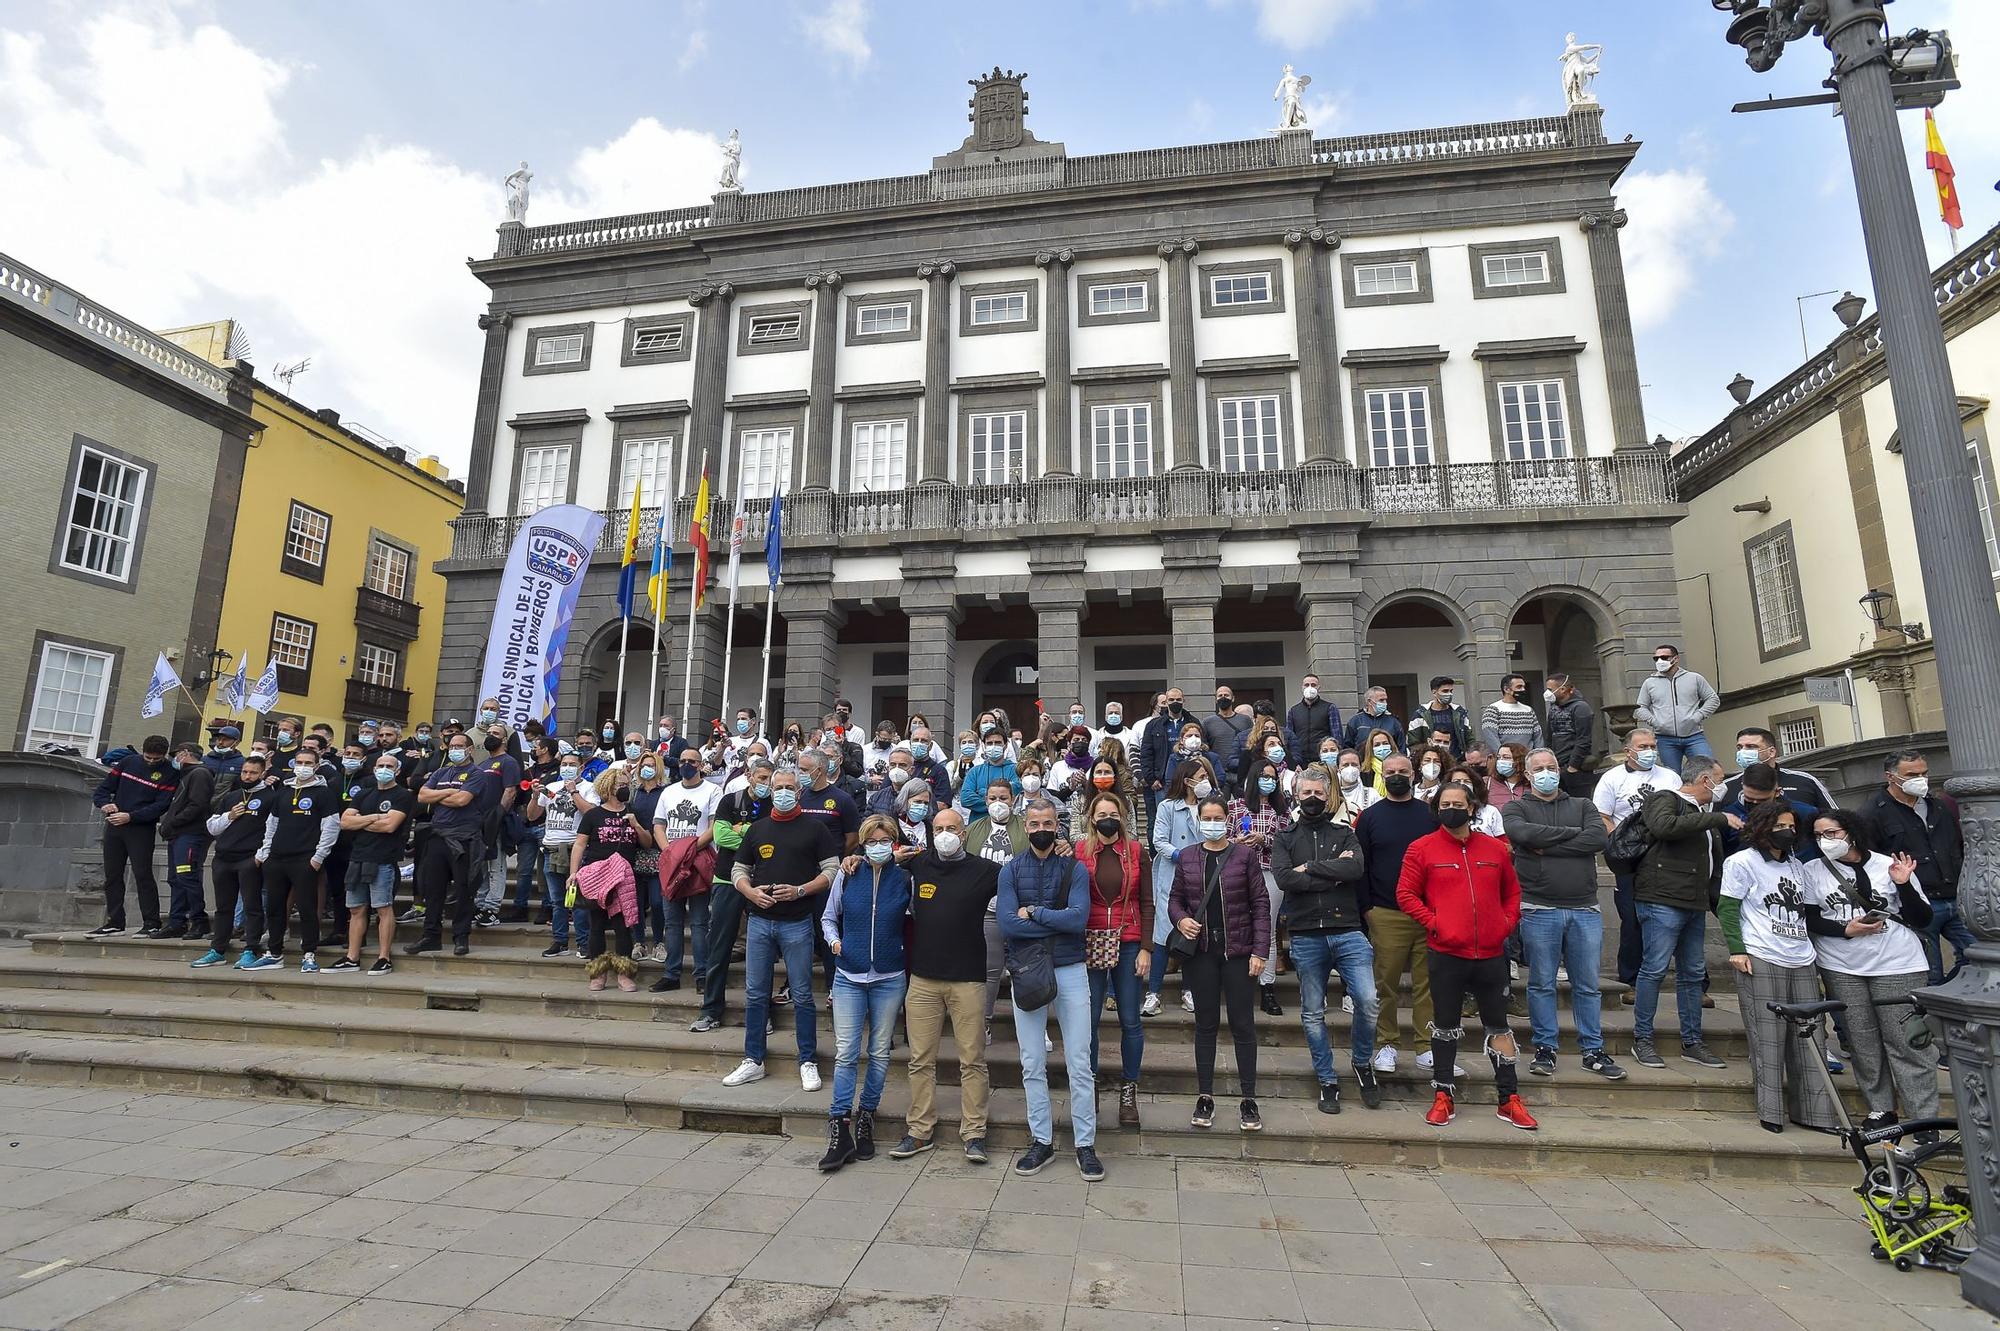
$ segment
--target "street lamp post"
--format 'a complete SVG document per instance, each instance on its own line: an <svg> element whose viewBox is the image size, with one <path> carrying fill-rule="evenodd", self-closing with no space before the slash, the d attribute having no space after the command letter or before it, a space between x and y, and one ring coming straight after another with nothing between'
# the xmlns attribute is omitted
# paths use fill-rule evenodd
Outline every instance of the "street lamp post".
<svg viewBox="0 0 2000 1331"><path fill-rule="evenodd" d="M1961 1270L1963 1295L1988 1313L2000 1313L2000 1136L1996 1136L1995 1074L2000 1058L2000 729L1991 721L1991 700L2000 696L2000 610L1986 564L1949 365L1898 126L1891 64L1901 67L1887 35L1882 0L1727 0L1711 0L1715 7L1735 12L1728 40L1745 48L1752 69L1771 69L1786 42L1817 34L1834 54L1832 82L1844 124L1899 429L1955 775L1945 788L1960 804L1966 851L1959 887L1958 910L1980 942L1969 950L1955 980L1922 993L1925 1006L1943 1020L1979 1244Z"/></svg>

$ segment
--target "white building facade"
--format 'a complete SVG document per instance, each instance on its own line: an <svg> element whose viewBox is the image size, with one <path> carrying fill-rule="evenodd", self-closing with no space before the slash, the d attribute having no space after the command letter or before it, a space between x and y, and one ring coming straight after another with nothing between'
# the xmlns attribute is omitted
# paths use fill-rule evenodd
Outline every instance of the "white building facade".
<svg viewBox="0 0 2000 1331"><path fill-rule="evenodd" d="M748 527L727 699L721 693L728 592L718 584L693 627L697 719L756 700L766 607L762 530L773 485L783 485L786 513L771 714L811 723L844 695L862 718L924 714L942 731L991 706L1140 704L1165 685L1287 698L1310 669L1345 710L1366 681L1386 684L1399 711L1422 700L1430 675L1455 674L1484 700L1505 672L1571 671L1593 696L1628 702L1654 639L1677 631L1664 458L1645 442L1612 188L1638 146L1606 142L1594 103L1561 117L1342 139L1289 130L1258 140L1076 158L1026 132L1019 76L996 72L975 84L973 136L920 175L759 194L726 191L699 209L501 231L499 254L472 267L492 290L468 495L451 560L439 716L472 703L499 569L523 514L569 500L611 515L574 624L560 702L564 726L653 712L642 668L615 697L617 556L635 483L648 513L666 496L677 553L664 649L676 712L687 636L687 514L705 460L718 501L712 540L719 577L737 509ZM651 651L652 626L633 626L633 651Z"/></svg>

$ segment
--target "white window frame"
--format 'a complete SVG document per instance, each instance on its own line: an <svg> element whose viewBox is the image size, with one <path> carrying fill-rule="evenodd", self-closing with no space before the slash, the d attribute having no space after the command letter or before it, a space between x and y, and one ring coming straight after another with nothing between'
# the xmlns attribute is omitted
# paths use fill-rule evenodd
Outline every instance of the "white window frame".
<svg viewBox="0 0 2000 1331"><path fill-rule="evenodd" d="M364 585L376 593L406 602L410 600L409 592L412 556L409 550L378 537L371 537L364 573Z"/></svg>
<svg viewBox="0 0 2000 1331"><path fill-rule="evenodd" d="M1242 394L1217 398L1217 469L1228 474L1281 470L1284 466L1281 412L1284 404L1277 394ZM1253 437L1247 437L1244 428L1248 422Z"/></svg>
<svg viewBox="0 0 2000 1331"><path fill-rule="evenodd" d="M1767 657L1804 646L1807 642L1807 626L1795 544L1791 532L1782 528L1752 540L1747 551L1748 578L1752 611L1763 656Z"/></svg>
<svg viewBox="0 0 2000 1331"><path fill-rule="evenodd" d="M913 325L913 302L905 300L857 305L855 312L855 337L880 337L910 332Z"/></svg>
<svg viewBox="0 0 2000 1331"><path fill-rule="evenodd" d="M849 476L848 489L852 492L884 493L903 490L907 487L908 443L909 421L900 418L854 422L850 432Z"/></svg>
<svg viewBox="0 0 2000 1331"><path fill-rule="evenodd" d="M1503 441L1507 459L1514 462L1564 460L1574 456L1570 446L1570 414L1562 379L1520 380L1496 384Z"/></svg>
<svg viewBox="0 0 2000 1331"><path fill-rule="evenodd" d="M308 672L311 670L316 641L316 627L313 623L279 613L273 619L270 643L270 657L279 667ZM303 660L293 660L292 656L301 656Z"/></svg>
<svg viewBox="0 0 2000 1331"><path fill-rule="evenodd" d="M521 473L516 508L517 515L528 517L543 507L568 501L570 469L574 464L574 446L566 442L529 445L522 448L520 458Z"/></svg>
<svg viewBox="0 0 2000 1331"><path fill-rule="evenodd" d="M676 489L677 474L674 470L676 435L668 434L634 436L619 440L619 467L615 511L629 515L635 483L642 475L646 483L641 498L642 507L657 508L670 502ZM634 466L635 453L649 455L647 463Z"/></svg>
<svg viewBox="0 0 2000 1331"><path fill-rule="evenodd" d="M584 360L584 334L579 332L538 335L535 347L535 366L539 367L579 364Z"/></svg>
<svg viewBox="0 0 2000 1331"><path fill-rule="evenodd" d="M997 485L1025 481L1027 466L1026 435L1027 416L1025 410L971 413L966 417L967 437L967 485ZM996 448L1000 458L999 466L995 466Z"/></svg>
<svg viewBox="0 0 2000 1331"><path fill-rule="evenodd" d="M754 346L771 346L799 340L803 330L803 313L795 311L751 316L745 334L746 345Z"/></svg>
<svg viewBox="0 0 2000 1331"><path fill-rule="evenodd" d="M740 503L755 500L769 500L779 475L789 480L793 463L796 431L794 426L786 425L744 430L740 431L737 491Z"/></svg>
<svg viewBox="0 0 2000 1331"><path fill-rule="evenodd" d="M666 324L634 327L629 354L633 356L655 356L678 352L685 343L686 327L681 321Z"/></svg>
<svg viewBox="0 0 2000 1331"><path fill-rule="evenodd" d="M1237 308L1253 305L1268 305L1274 302L1271 275L1264 271L1242 273L1213 274L1209 277L1211 306Z"/></svg>
<svg viewBox="0 0 2000 1331"><path fill-rule="evenodd" d="M1818 749L1824 743L1820 734L1817 713L1778 720L1773 727L1779 740L1780 758L1789 758Z"/></svg>
<svg viewBox="0 0 2000 1331"><path fill-rule="evenodd" d="M1969 475L1975 490L1975 505L1992 576L2000 582L2000 489L1996 489L1992 460L1983 435L1976 433L1965 438Z"/></svg>
<svg viewBox="0 0 2000 1331"><path fill-rule="evenodd" d="M379 687L396 689L401 653L394 649L367 642L357 644L354 679Z"/></svg>
<svg viewBox="0 0 2000 1331"><path fill-rule="evenodd" d="M1428 387L1424 385L1403 385L1366 389L1363 395L1364 420L1362 426L1368 441L1370 465L1376 467L1432 465L1434 459L1433 416Z"/></svg>
<svg viewBox="0 0 2000 1331"><path fill-rule="evenodd" d="M295 499L290 502L284 552L286 557L311 568L324 570L330 533L330 516Z"/></svg>
<svg viewBox="0 0 2000 1331"><path fill-rule="evenodd" d="M1482 255L1483 283L1488 287L1509 287L1546 285L1550 280L1549 257L1544 249Z"/></svg>
<svg viewBox="0 0 2000 1331"><path fill-rule="evenodd" d="M968 307L969 322L972 326L985 327L1029 322L1028 294L1024 289L971 295Z"/></svg>
<svg viewBox="0 0 2000 1331"><path fill-rule="evenodd" d="M1093 404L1091 408L1091 464L1093 477L1098 480L1144 478L1153 475L1153 408L1149 401ZM1120 472L1121 452L1124 471Z"/></svg>
<svg viewBox="0 0 2000 1331"><path fill-rule="evenodd" d="M1378 263L1356 264L1352 270L1354 296L1361 297L1415 294L1421 289L1416 263L1406 260L1398 260Z"/></svg>
<svg viewBox="0 0 2000 1331"><path fill-rule="evenodd" d="M65 532L60 567L122 583L130 581L134 573L133 558L149 478L145 469L87 445L80 445L76 473L64 511ZM98 483L86 490L83 477L85 466L93 459L97 460ZM87 498L91 506L89 520L77 522L78 503ZM82 559L71 558L71 547L80 533L83 539ZM106 488L105 478L115 468L119 484L116 490ZM133 482L129 498L120 493L128 476Z"/></svg>
<svg viewBox="0 0 2000 1331"><path fill-rule="evenodd" d="M1105 317L1149 312L1148 283L1141 281L1095 284L1088 288L1088 311L1091 317Z"/></svg>
<svg viewBox="0 0 2000 1331"><path fill-rule="evenodd" d="M110 680L117 660L113 654L51 639L41 644L23 749L32 749L44 742L65 743L93 755L102 731L109 700ZM59 710L68 698L79 705L91 696L81 688L53 689L49 671L57 653L69 659L94 661L98 665L94 702L90 704L89 729L59 729L53 723L63 718ZM70 704L69 718L82 721L82 713Z"/></svg>

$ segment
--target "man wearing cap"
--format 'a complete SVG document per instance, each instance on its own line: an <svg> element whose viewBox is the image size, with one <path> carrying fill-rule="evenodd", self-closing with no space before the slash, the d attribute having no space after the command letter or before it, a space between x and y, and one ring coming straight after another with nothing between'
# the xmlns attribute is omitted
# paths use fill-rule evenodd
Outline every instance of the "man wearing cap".
<svg viewBox="0 0 2000 1331"><path fill-rule="evenodd" d="M240 727L226 723L211 727L211 746L209 751L201 756L201 764L213 775L216 794L226 792L238 780L243 759L239 746L242 736Z"/></svg>

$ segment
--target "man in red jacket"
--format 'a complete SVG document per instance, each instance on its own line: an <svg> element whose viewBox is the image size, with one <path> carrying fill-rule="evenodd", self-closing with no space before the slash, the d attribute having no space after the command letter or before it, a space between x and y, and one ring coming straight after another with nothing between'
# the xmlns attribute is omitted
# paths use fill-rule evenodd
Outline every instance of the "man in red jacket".
<svg viewBox="0 0 2000 1331"><path fill-rule="evenodd" d="M1507 842L1472 829L1473 799L1466 786L1444 785L1435 799L1440 829L1413 842L1404 860L1397 888L1398 905L1426 931L1431 993L1436 1014L1458 1014L1466 992L1474 997L1485 1033L1485 1049L1494 1066L1499 1099L1498 1117L1519 1129L1534 1130L1538 1125L1518 1096L1518 1043L1508 1024L1506 940L1520 922L1521 890ZM1442 1029L1432 1023L1434 1101L1425 1121L1443 1127L1455 1117L1455 1058L1463 1028Z"/></svg>

